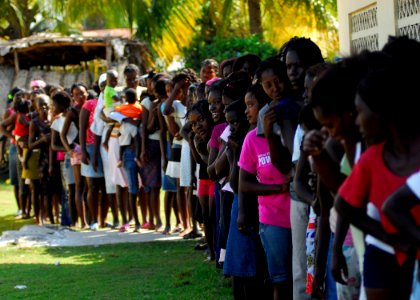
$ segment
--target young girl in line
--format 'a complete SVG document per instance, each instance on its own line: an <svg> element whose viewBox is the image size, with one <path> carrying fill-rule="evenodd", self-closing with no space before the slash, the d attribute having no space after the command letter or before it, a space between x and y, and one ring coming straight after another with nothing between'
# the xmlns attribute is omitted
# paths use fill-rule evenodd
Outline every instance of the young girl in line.
<svg viewBox="0 0 420 300"><path fill-rule="evenodd" d="M214 182L209 177L207 170L208 152L207 148L211 133L214 125L212 115L208 108L208 104L206 100L200 100L192 106L187 115L189 122L191 123L194 135L190 135L190 145L193 157L199 166L198 187L198 195L201 206L204 223L204 230L208 248L208 260L211 261L215 259L215 251L214 247L216 218L215 217L215 211Z"/></svg>
<svg viewBox="0 0 420 300"><path fill-rule="evenodd" d="M246 137L242 147L242 150L238 164L240 168L239 179L239 191L243 193L254 193L258 195L260 231L259 231L261 240L267 259L270 280L273 285L273 299L292 299L292 247L290 223L290 205L289 182L287 173L282 173L275 167L270 154L270 150L268 141L273 134L273 125L276 119L276 114L273 115L266 115L264 119L264 129L266 138L258 136L256 129L249 132ZM276 86L273 91L273 95L280 98L282 90L278 88L284 86L284 82L278 80L282 77L275 77L278 79L269 79L276 81ZM280 159L286 162L290 161L290 157L284 156ZM272 71L269 74L273 76Z"/></svg>
<svg viewBox="0 0 420 300"><path fill-rule="evenodd" d="M70 95L63 91L57 91L52 97L52 107L51 107L53 118L51 126L51 148L54 153L60 151L65 152L66 150L63 146L60 137L60 133L65 119L64 115L67 111L71 102ZM75 200L75 181L72 167L71 166L71 160L70 155L66 152L64 159L60 164L61 178L62 185L67 196L71 222L71 226L76 226L78 218L77 206Z"/></svg>
<svg viewBox="0 0 420 300"><path fill-rule="evenodd" d="M16 113L15 126L13 132L17 147L18 162L17 166L19 181L21 205L22 209L22 216L25 220L30 217L31 205L31 197L29 185L25 179L37 179L39 176L36 166L36 157L33 158L30 165L31 167L29 171L28 165L24 165L24 159L27 151L29 134L29 124L30 120L29 113L29 104L27 100L23 98L23 94L15 94L14 109Z"/></svg>
<svg viewBox="0 0 420 300"><path fill-rule="evenodd" d="M179 130L173 119L169 119L167 124L161 112L161 105L167 98L167 85L172 83L167 77L163 77L154 82L154 87L155 95L157 98L154 102L152 108L153 116L152 117L157 119L159 123L160 135L160 143L162 167L162 188L165 192L165 228L162 234L171 234L170 216L172 207L173 208L177 223L173 232L179 232L182 230L178 212L178 208L176 196L177 191L176 184L176 179L166 175L166 171L168 164L168 158L172 158L172 162L175 162L175 157L174 155L177 150L172 152L172 157L171 156L171 145L174 134Z"/></svg>
<svg viewBox="0 0 420 300"><path fill-rule="evenodd" d="M30 124L30 128L28 148L25 158L25 166L35 157L40 177L37 179L31 179L32 197L34 204L36 223L42 226L44 210L45 208L52 224L54 224L52 194L53 187L52 187L48 172L49 166L49 147L51 135L50 124L48 119L49 109L49 97L45 95L38 95L35 99L36 116L33 117Z"/></svg>
<svg viewBox="0 0 420 300"><path fill-rule="evenodd" d="M73 141L69 141L67 137L70 127L78 129L79 127L79 117L80 111L87 99L87 88L82 84L76 83L71 86L71 94L73 98L74 105L69 108L66 114L64 123L60 135L63 146L69 154L71 158L71 163L75 180L75 200L79 219L80 217L80 225L82 229L87 229L89 228L86 216L86 206L84 200L84 179L81 173L81 151L79 139L79 135L77 133L73 137Z"/></svg>
<svg viewBox="0 0 420 300"><path fill-rule="evenodd" d="M234 142L228 142L229 164L231 169L229 181L234 193L234 199L231 212L230 225L226 251L226 255L223 267L224 274L232 276L232 286L233 294L235 299L255 299L260 293L261 282L264 277L262 273L262 260L265 259L262 248L256 228L258 227L258 218L257 199L255 195L240 193L238 189L239 181L239 171L238 162L241 150L241 146L246 134L243 130L239 130L238 134L231 135L230 140ZM260 84L257 84L250 87L246 93L244 102L245 112L233 110L239 116L243 115L246 121L236 123L243 129L248 129L247 123L250 125L249 129L253 131L257 122L259 109L269 101ZM232 106L226 108L227 115L231 110ZM227 122L229 122L232 116L226 115Z"/></svg>

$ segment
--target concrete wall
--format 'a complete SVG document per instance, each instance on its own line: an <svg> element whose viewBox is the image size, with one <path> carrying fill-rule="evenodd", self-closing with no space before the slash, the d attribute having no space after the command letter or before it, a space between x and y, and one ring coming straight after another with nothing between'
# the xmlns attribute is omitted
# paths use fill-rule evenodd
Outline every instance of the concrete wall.
<svg viewBox="0 0 420 300"><path fill-rule="evenodd" d="M415 39L420 40L420 0L379 0L375 1L369 0L338 0L339 33L340 45L340 51L342 55L347 55L358 52L364 49L375 50L381 49L388 39L390 35L396 36L407 35Z"/></svg>

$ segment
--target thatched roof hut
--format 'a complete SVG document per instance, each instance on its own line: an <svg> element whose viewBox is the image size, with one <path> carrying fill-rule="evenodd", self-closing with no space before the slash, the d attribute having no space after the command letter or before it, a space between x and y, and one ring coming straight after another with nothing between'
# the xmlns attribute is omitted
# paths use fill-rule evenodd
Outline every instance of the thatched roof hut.
<svg viewBox="0 0 420 300"><path fill-rule="evenodd" d="M5 75L0 85L0 113L4 108L4 100L10 88L18 84L22 87L28 87L30 79L53 79L64 86L67 81L64 77L68 75L73 78L89 78L90 82L99 75L94 72L89 72L88 61L100 61L103 68L115 67L120 73L126 64L131 63L137 64L142 72L146 71L151 62L150 56L145 42L131 39L131 35L128 29L111 29L109 30L97 30L84 32L80 35L63 36L56 33L43 33L12 41L0 41L0 75ZM80 66L79 70L70 69L66 66Z"/></svg>

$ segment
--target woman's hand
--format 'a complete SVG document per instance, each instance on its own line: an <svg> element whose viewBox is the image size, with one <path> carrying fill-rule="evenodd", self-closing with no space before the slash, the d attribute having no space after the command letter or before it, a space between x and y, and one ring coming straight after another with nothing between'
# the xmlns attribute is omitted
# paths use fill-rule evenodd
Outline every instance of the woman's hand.
<svg viewBox="0 0 420 300"><path fill-rule="evenodd" d="M273 126L277 119L276 113L274 107L275 107L273 103L264 115L263 122L264 134L266 138L272 137L274 133L273 130Z"/></svg>
<svg viewBox="0 0 420 300"><path fill-rule="evenodd" d="M346 285L347 285L348 271L346 260L341 249L339 250L335 250L333 249L332 253L331 268L332 274L335 281L341 284Z"/></svg>
<svg viewBox="0 0 420 300"><path fill-rule="evenodd" d="M88 152L86 150L82 150L81 155L81 159L82 163L86 164L87 165L89 164L90 158Z"/></svg>
<svg viewBox="0 0 420 300"><path fill-rule="evenodd" d="M306 134L304 138L303 145L303 151L308 155L315 156L319 156L322 152L324 148L324 145L328 137L329 136L325 133L319 130L312 130Z"/></svg>

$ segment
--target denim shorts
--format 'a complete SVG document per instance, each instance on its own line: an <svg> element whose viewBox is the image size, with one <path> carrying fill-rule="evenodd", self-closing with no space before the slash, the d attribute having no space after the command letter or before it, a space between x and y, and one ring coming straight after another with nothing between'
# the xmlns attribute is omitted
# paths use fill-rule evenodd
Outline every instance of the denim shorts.
<svg viewBox="0 0 420 300"><path fill-rule="evenodd" d="M259 232L262 244L266 255L270 280L271 282L276 283L288 281L292 281L292 249L291 228L284 228L277 226L260 223L260 228Z"/></svg>
<svg viewBox="0 0 420 300"><path fill-rule="evenodd" d="M137 165L135 161L135 150L132 149L128 147L127 146L123 153L123 167L127 175L128 185L128 190L130 194L137 194L139 189L139 183L138 176L139 170Z"/></svg>
<svg viewBox="0 0 420 300"><path fill-rule="evenodd" d="M62 175L65 179L65 184L68 185L75 184L75 181L73 169L71 163L71 159L69 154L67 153L66 152L64 162L63 164Z"/></svg>
<svg viewBox="0 0 420 300"><path fill-rule="evenodd" d="M410 253L403 264L400 266L394 255L386 252L373 245L367 245L364 257L363 283L366 288L378 289L409 290L411 289L412 279L415 259L415 255Z"/></svg>
<svg viewBox="0 0 420 300"><path fill-rule="evenodd" d="M168 176L165 174L164 173L162 169L162 190L166 192L177 192L176 179Z"/></svg>

